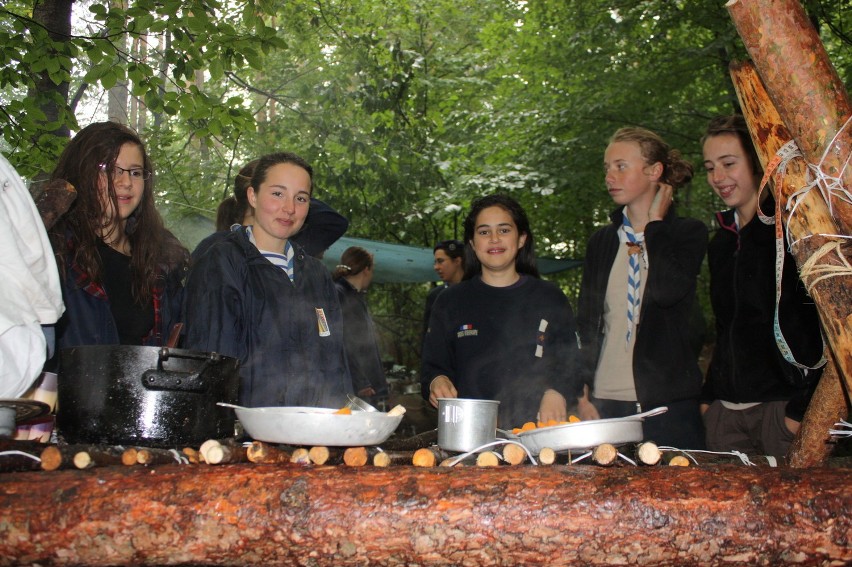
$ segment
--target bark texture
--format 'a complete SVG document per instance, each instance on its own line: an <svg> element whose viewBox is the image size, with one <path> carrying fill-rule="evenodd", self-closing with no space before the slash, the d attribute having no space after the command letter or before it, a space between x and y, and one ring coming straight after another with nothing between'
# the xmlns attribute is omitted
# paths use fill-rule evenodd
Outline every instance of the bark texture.
<svg viewBox="0 0 852 567"><path fill-rule="evenodd" d="M139 564L178 565L254 564L259 565L625 565L823 565L852 563L852 476L845 470L822 468L803 470L737 466L701 467L587 467L577 466L465 468L272 466L245 463L212 467L167 465L153 469L131 467L5 474L0 485L0 565L116 565Z"/></svg>
<svg viewBox="0 0 852 567"><path fill-rule="evenodd" d="M818 309L829 348L827 355L828 362L818 387L812 399L801 428L788 454L789 463L795 467L806 467L824 464L833 449L828 431L838 419L849 416L848 396L844 396L842 386L845 381L847 392L852 391L852 298L852 275L837 275L818 282L809 289ZM748 63L737 63L731 66L731 76L758 155L765 167L771 161L777 150L792 138L753 65ZM825 202L817 192L811 191L797 206L795 215L782 214L783 225L789 228L792 245L791 249L800 270L830 238L822 236L807 238L811 235L832 235L838 233L838 228L831 215ZM776 198L784 211L791 195L806 185L806 166L800 159L788 163L783 185L775 188ZM820 258L814 269L843 268L839 254L830 254ZM805 283L809 284L813 278L805 273ZM846 245L838 250L845 255Z"/></svg>
<svg viewBox="0 0 852 567"><path fill-rule="evenodd" d="M826 50L799 0L730 0L726 6L740 35L783 122L789 130L806 159L813 164L822 163L822 171L833 178L838 178L846 191L852 191L852 168L846 167L842 176L843 165L852 152L852 127L847 127L841 134L841 129L852 114L852 105L844 86L828 57ZM852 206L834 197L831 203L833 214L843 234L852 234ZM823 161L823 155L831 144L830 150Z"/></svg>

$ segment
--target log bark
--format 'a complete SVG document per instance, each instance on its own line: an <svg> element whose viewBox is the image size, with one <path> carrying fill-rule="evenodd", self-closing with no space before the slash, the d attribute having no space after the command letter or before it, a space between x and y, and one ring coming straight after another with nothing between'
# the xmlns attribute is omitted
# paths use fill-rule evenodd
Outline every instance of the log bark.
<svg viewBox="0 0 852 567"><path fill-rule="evenodd" d="M76 198L76 191L73 185L64 180L57 179L41 183L41 191L35 200L36 207L42 220L46 230L50 230L58 219L66 213Z"/></svg>
<svg viewBox="0 0 852 567"><path fill-rule="evenodd" d="M843 165L852 152L852 126L840 131L852 114L852 105L844 86L828 57L826 50L799 0L731 0L726 5L739 34L743 41L783 122L789 130L808 162L818 164L822 161L821 170L831 177L838 178L846 191L852 191L852 168L846 167L842 175ZM852 206L836 198L830 203L833 214L843 234L852 234ZM831 150L822 162L830 143Z"/></svg>
<svg viewBox="0 0 852 567"><path fill-rule="evenodd" d="M835 446L828 431L841 419L845 419L849 416L848 400L845 394L835 366L831 360L821 378L802 422L800 430L794 439L787 456L789 467L805 468L825 465Z"/></svg>
<svg viewBox="0 0 852 567"><path fill-rule="evenodd" d="M852 287L852 275L840 275L817 282L808 289L816 304L831 354L821 379L821 383L812 399L801 428L788 454L788 462L793 466L812 466L824 464L830 454L832 445L827 443L828 431L837 420L848 415L847 397L836 394L845 382L847 391L852 391L852 297L849 292ZM758 155L765 167L782 146L792 138L753 65L746 63L736 63L731 66L731 76ZM795 217L783 214L784 226L788 227L793 244L791 250L800 271L827 239L823 236L807 238L811 235L834 235L839 231L823 199L813 191L798 204ZM806 184L806 166L799 160L789 162L782 187L774 187L776 198L784 211L791 195ZM825 267L842 264L836 254L820 259L819 265Z"/></svg>
<svg viewBox="0 0 852 567"><path fill-rule="evenodd" d="M727 466L710 468L553 466L433 468L267 467L248 463L215 467L161 466L153 473L140 467L5 474L0 485L0 565L202 565L225 564L290 565L597 565L848 564L852 559L852 476L845 470L818 468L803 470Z"/></svg>

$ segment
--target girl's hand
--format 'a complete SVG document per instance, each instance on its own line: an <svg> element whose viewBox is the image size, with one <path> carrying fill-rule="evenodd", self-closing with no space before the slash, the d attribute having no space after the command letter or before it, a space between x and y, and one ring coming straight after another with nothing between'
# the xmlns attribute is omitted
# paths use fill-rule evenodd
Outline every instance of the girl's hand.
<svg viewBox="0 0 852 567"><path fill-rule="evenodd" d="M558 422L562 422L567 421L568 417L567 412L567 403L564 397L558 392L552 389L547 389L543 395L540 404L538 420L542 422L547 422L552 420Z"/></svg>
<svg viewBox="0 0 852 567"><path fill-rule="evenodd" d="M589 390L588 386L584 386L584 392L582 397L578 398L578 404L577 408L578 416L583 421L600 419L600 415L597 409L589 399Z"/></svg>
<svg viewBox="0 0 852 567"><path fill-rule="evenodd" d="M449 378L444 375L439 375L430 382L430 392L429 401L434 407L438 407L438 398L456 398L458 394L456 389Z"/></svg>
<svg viewBox="0 0 852 567"><path fill-rule="evenodd" d="M664 183L660 183L656 194L649 209L649 222L661 220L664 218L670 207L673 199L673 190L672 186Z"/></svg>

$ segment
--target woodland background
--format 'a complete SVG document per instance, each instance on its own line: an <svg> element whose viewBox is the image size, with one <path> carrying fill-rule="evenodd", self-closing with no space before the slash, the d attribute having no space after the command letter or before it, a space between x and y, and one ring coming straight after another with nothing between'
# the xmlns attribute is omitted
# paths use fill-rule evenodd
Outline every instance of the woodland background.
<svg viewBox="0 0 852 567"><path fill-rule="evenodd" d="M588 236L605 222L612 205L603 183L602 156L609 136L620 126L639 125L655 130L696 164L696 179L677 198L679 213L711 223L712 213L721 208L701 171L700 139L710 117L737 111L737 100L727 71L729 62L748 58L721 0L301 0L209 1L141 0L104 4L81 0L6 1L0 4L0 150L24 176L34 181L51 170L69 135L93 121L111 118L139 130L155 162L157 201L170 227L191 247L210 231L218 202L230 193L234 175L244 162L271 151L292 150L308 159L316 170L315 194L351 219L348 235L430 248L437 240L461 236L461 223L472 198L497 191L510 193L523 203L531 218L539 257L582 258ZM414 368L419 364L422 306L431 283L373 285L369 300L389 360ZM805 7L847 89L852 85L852 0L804 0ZM553 276L575 303L581 269ZM713 340L705 270L699 282L710 344Z"/></svg>

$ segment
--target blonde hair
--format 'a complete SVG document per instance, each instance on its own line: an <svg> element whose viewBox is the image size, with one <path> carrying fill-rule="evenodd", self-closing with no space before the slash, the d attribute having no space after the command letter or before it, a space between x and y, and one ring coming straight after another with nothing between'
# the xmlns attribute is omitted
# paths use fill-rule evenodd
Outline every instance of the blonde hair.
<svg viewBox="0 0 852 567"><path fill-rule="evenodd" d="M663 165L663 171L660 180L676 189L686 185L691 181L694 175L694 168L692 164L684 159L679 151L670 147L658 134L641 127L624 127L616 131L610 139L609 143L622 142L633 142L638 144L642 155L648 165L652 165L658 162Z"/></svg>

